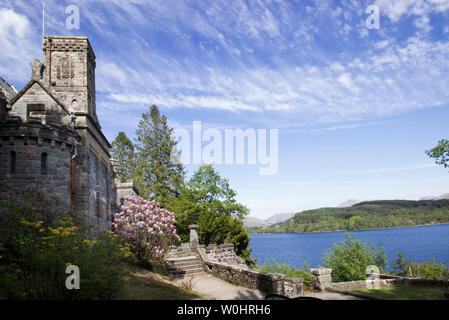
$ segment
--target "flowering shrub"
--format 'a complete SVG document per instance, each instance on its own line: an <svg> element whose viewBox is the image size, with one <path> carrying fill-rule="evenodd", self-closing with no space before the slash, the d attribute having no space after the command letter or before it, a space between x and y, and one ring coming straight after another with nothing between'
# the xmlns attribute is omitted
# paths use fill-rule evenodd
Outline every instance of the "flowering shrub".
<svg viewBox="0 0 449 320"><path fill-rule="evenodd" d="M121 244L119 239L110 231L92 240L76 225L73 218L57 206L57 199L47 195L42 191L34 187L18 190L16 194L4 199L0 208L0 241L2 248L0 255L0 298L17 299L111 299L116 295L123 285L122 277L126 274L122 259L130 255L129 248ZM68 290L65 286L65 281L68 276L65 272L67 266L72 264L78 266L80 271L80 290Z"/></svg>
<svg viewBox="0 0 449 320"><path fill-rule="evenodd" d="M125 196L127 203L121 206L122 211L116 214L114 218L113 226L116 231L130 246L136 260L141 263L148 264L161 262L167 250L174 247L180 241L180 237L176 233L174 213L168 211L160 207L158 203L154 201L148 201L138 196Z"/></svg>

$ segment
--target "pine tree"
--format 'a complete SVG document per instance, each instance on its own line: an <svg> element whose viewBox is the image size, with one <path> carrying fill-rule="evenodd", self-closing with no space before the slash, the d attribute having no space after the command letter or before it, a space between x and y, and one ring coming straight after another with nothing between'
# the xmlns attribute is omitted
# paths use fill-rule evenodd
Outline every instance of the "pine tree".
<svg viewBox="0 0 449 320"><path fill-rule="evenodd" d="M135 183L142 197L156 200L164 207L168 207L175 197L179 195L182 189L184 181L184 169L181 163L174 160L172 153L176 148L176 141L172 140L173 129L168 126L166 116L161 115L157 107L152 105L149 112L143 114L136 131L137 142L136 147L137 151Z"/></svg>
<svg viewBox="0 0 449 320"><path fill-rule="evenodd" d="M116 138L112 143L112 147L111 152L112 156L117 162L117 175L121 182L124 182L129 179L134 177L135 169L135 148L133 144L129 139L124 132L119 132Z"/></svg>

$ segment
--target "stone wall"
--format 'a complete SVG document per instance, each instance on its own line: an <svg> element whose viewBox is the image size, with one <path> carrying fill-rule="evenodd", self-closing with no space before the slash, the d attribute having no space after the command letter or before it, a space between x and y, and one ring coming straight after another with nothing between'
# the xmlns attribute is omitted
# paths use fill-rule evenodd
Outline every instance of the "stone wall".
<svg viewBox="0 0 449 320"><path fill-rule="evenodd" d="M33 184L41 187L49 193L56 195L61 199L62 205L69 209L71 208L71 159L73 147L73 138L74 132L67 128L61 128L57 129L39 125L30 125L19 123L4 123L0 132L0 175L1 179L0 190L0 194L5 194L11 192L18 188ZM14 152L15 163L12 163ZM44 162L45 169L42 167ZM42 158L45 153L45 159ZM11 166L15 167L14 171Z"/></svg>
<svg viewBox="0 0 449 320"><path fill-rule="evenodd" d="M28 84L23 90L27 90L22 95L12 101L12 105L11 109L8 113L8 116L13 117L20 117L22 122L32 123L36 123L53 126L63 126L61 125L71 126L71 118L68 109L61 105L61 102L49 95L49 91L41 82L34 82Z"/></svg>
<svg viewBox="0 0 449 320"><path fill-rule="evenodd" d="M200 244L197 249L204 264L205 271L210 273L226 281L237 285L259 290L268 294L272 293L282 295L289 297L295 297L303 294L303 284L304 280L299 278L287 278L281 274L266 273L256 269L251 269L247 267L243 260L235 254L234 248L234 244L224 244L220 245L210 245L206 247Z"/></svg>
<svg viewBox="0 0 449 320"><path fill-rule="evenodd" d="M77 178L77 212L85 217L87 226L90 231L95 234L103 230L111 229L112 217L117 208L116 201L116 190L114 186L115 174L112 169L95 150L84 145L78 147L77 168L78 173Z"/></svg>
<svg viewBox="0 0 449 320"><path fill-rule="evenodd" d="M119 207L125 203L125 196L136 196L138 193L135 185L132 179L130 179L122 183L117 179L115 180L116 190L116 197L117 195L116 202Z"/></svg>
<svg viewBox="0 0 449 320"><path fill-rule="evenodd" d="M376 284L375 285L374 280L364 280L333 283L332 288L343 290L352 289L372 288L376 287L381 288L385 287L406 286L438 286L449 287L449 281L445 280L423 279L411 278L381 274L380 274Z"/></svg>
<svg viewBox="0 0 449 320"><path fill-rule="evenodd" d="M205 248L205 252L209 261L216 262L221 262L230 264L235 265L240 265L245 266L245 260L235 254L234 248L234 244L230 243L232 244L209 245Z"/></svg>
<svg viewBox="0 0 449 320"><path fill-rule="evenodd" d="M324 291L332 287L332 276L331 278L332 269L326 268L316 268L310 270L314 280L314 288L315 290Z"/></svg>

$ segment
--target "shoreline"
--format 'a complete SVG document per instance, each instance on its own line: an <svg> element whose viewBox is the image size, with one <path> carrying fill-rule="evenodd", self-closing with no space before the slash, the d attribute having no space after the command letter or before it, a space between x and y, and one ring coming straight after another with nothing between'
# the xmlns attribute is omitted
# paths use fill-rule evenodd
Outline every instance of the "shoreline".
<svg viewBox="0 0 449 320"><path fill-rule="evenodd" d="M250 233L246 230L248 234L248 236L260 234L318 234L322 233L343 232L358 232L365 231L382 230L397 229L410 228L424 226L446 225L449 225L449 221L444 223L422 224L410 226L401 226L395 227L377 228L366 229L356 230L342 230L326 231L304 232L283 232L255 233Z"/></svg>

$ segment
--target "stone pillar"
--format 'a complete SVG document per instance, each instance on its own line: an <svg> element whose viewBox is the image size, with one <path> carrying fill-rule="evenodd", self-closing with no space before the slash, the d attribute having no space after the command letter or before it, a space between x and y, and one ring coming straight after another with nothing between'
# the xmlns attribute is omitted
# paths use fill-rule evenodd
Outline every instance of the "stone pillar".
<svg viewBox="0 0 449 320"><path fill-rule="evenodd" d="M311 269L310 271L313 276L314 280L314 286L316 290L323 291L332 287L332 280L331 275L332 269L326 268L314 268L316 269Z"/></svg>
<svg viewBox="0 0 449 320"><path fill-rule="evenodd" d="M31 79L34 80L40 80L42 79L44 66L38 59L34 59L30 64L32 71L32 75Z"/></svg>
<svg viewBox="0 0 449 320"><path fill-rule="evenodd" d="M286 278L284 282L284 296L291 298L297 297L303 295L304 293L304 279L300 278Z"/></svg>
<svg viewBox="0 0 449 320"><path fill-rule="evenodd" d="M188 227L190 230L190 245L191 249L196 249L199 243L197 231L198 227L198 225L194 224L190 225Z"/></svg>

